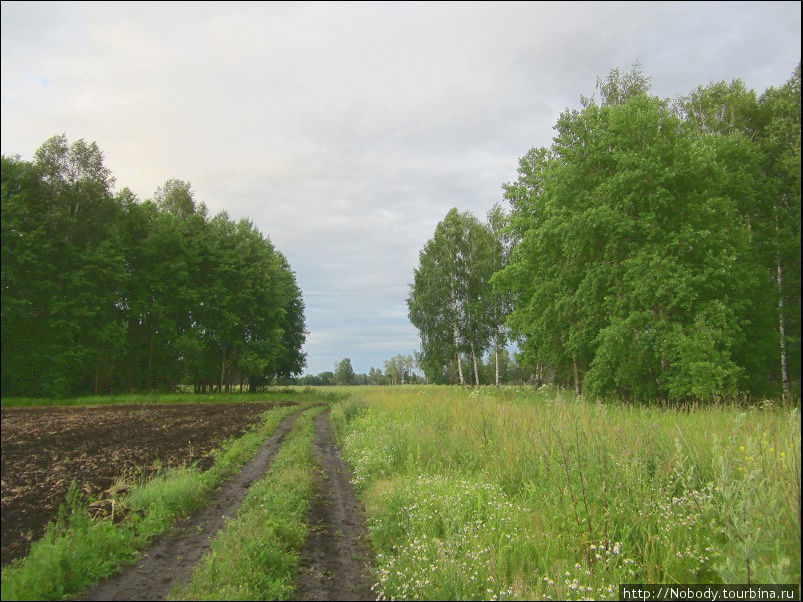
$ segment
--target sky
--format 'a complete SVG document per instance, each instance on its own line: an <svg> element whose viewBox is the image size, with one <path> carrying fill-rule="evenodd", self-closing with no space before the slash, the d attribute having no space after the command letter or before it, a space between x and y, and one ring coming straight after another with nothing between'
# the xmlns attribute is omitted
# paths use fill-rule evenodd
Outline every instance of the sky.
<svg viewBox="0 0 803 602"><path fill-rule="evenodd" d="M484 218L494 203L503 203L502 184L516 179L518 161L530 148L550 145L558 115L594 93L596 78L615 68L626 71L638 60L652 81L652 93L674 99L710 82L739 78L756 91L784 84L800 61L801 11L800 2L586 3L123 3L3 2L1 6L2 46L0 151L28 159L53 134L99 143L119 188L127 186L144 201L170 177L190 181L196 200L235 219L248 218L287 256L305 298L307 325L307 374L333 370L336 362L348 356L356 372L365 372L397 354L411 354L421 343L407 316L406 300L420 251L452 206Z"/></svg>

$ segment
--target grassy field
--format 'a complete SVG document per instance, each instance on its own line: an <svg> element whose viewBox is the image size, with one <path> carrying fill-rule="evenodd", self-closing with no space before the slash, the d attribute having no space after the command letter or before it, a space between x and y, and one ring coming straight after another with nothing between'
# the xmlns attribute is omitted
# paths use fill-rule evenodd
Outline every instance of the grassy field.
<svg viewBox="0 0 803 602"><path fill-rule="evenodd" d="M300 388L253 396L253 400L304 399L333 402L331 417L340 449L355 471L353 481L364 504L374 552L374 591L379 599L616 599L619 583L801 583L801 421L799 408L765 404L757 407L717 406L667 409L612 403L591 403L554 389L403 386L399 387L331 387L311 393ZM129 561L154 535L168 529L176 516L203 502L209 489L237 470L292 408L284 407L268 412L261 428L223 447L211 471L175 470L132 490L121 503L131 510L130 522L90 521L73 492L65 515L22 561L3 569L2 599L68 597ZM193 581L175 596L190 598L287 598L293 596L299 551L308 530L306 517L315 465L311 455L312 419L318 408L302 415L266 477L254 485L237 517L219 535L210 555L197 566ZM154 396L155 403L199 401L199 395ZM85 397L81 404L141 402L141 400ZM215 401L250 399L242 395L215 396Z"/></svg>
<svg viewBox="0 0 803 602"><path fill-rule="evenodd" d="M766 406L748 409L723 406L677 410L585 402L551 389L468 389L409 386L353 389L350 399L336 405L331 416L345 457L354 466L354 481L366 506L373 545L377 552L375 590L380 599L609 599L618 597L618 583L800 583L800 458L801 426L799 409Z"/></svg>

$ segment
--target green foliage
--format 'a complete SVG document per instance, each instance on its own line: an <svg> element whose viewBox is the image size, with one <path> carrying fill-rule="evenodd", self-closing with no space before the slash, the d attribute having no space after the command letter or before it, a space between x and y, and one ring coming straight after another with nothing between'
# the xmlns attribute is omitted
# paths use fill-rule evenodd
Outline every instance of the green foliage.
<svg viewBox="0 0 803 602"><path fill-rule="evenodd" d="M113 180L96 145L80 140L69 146L64 135L49 139L37 152L33 162L2 157L2 394L42 396L148 390L170 391L187 382L200 391L229 389L234 383L248 383L250 390L300 372L306 360L301 349L305 340L304 303L294 275L285 257L247 220L233 221L224 213L209 218L204 204L195 202L189 183L171 179L158 188L153 201L139 202L127 188L113 196Z"/></svg>
<svg viewBox="0 0 803 602"><path fill-rule="evenodd" d="M344 358L336 364L334 374L334 384L339 385L347 385L354 384L355 378L355 374L351 364L350 358Z"/></svg>
<svg viewBox="0 0 803 602"><path fill-rule="evenodd" d="M464 381L461 355L467 355L471 361L481 357L501 325L501 306L498 299L490 292L489 281L494 271L500 267L501 243L494 236L492 229L482 224L468 212L459 213L454 207L438 225L434 235L419 254L419 262L407 301L410 320L419 331L422 351L419 363L430 381L436 383L453 381L458 374L462 385ZM457 362L457 374L448 370L453 360Z"/></svg>
<svg viewBox="0 0 803 602"><path fill-rule="evenodd" d="M702 87L676 104L647 95L648 80L637 66L629 75L615 71L598 81L602 104L584 98L583 109L561 113L552 147L532 150L520 160L519 179L504 188L512 209L508 227L515 244L506 267L494 277L495 288L512 296L514 306L508 321L526 360L550 368L556 379L594 397L612 395L632 400L711 400L740 393L766 396L799 384L800 296L800 110L799 73L780 91L771 90L759 99L739 82ZM782 355L785 377L776 358Z"/></svg>

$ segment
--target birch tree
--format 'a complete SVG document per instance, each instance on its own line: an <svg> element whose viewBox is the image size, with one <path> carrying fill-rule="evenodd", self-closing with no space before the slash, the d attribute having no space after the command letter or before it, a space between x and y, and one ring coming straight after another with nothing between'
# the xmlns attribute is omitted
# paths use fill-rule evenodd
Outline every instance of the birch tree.
<svg viewBox="0 0 803 602"><path fill-rule="evenodd" d="M436 228L435 235L426 244L419 257L419 266L415 271L408 300L409 318L419 331L422 343L422 363L429 379L434 382L439 381L451 360L455 360L460 384L467 383L463 368L463 355L468 356L475 386L479 384L479 363L488 345L494 326L490 318L493 305L490 282L495 266L492 254L496 246L490 231L468 212L461 212L453 208Z"/></svg>

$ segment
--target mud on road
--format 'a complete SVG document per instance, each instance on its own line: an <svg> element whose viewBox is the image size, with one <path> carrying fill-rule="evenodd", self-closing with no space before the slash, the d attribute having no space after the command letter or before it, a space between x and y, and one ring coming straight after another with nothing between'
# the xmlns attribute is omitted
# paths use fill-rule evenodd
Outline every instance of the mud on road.
<svg viewBox="0 0 803 602"><path fill-rule="evenodd" d="M372 555L362 507L356 497L351 481L352 473L336 447L327 410L316 417L314 448L321 470L309 516L310 532L307 542L302 550L296 600L375 600L371 587L370 571Z"/></svg>
<svg viewBox="0 0 803 602"><path fill-rule="evenodd" d="M276 403L247 403L101 406L85 407L11 408L1 409L0 464L1 479L0 558L3 565L27 554L31 542L43 535L47 524L57 516L58 507L64 500L71 481L75 480L87 498L99 498L121 477L134 481L147 479L162 468L198 462L200 469L209 468L214 460L208 453L230 437L239 436L259 421L262 414Z"/></svg>
<svg viewBox="0 0 803 602"><path fill-rule="evenodd" d="M134 566L128 567L116 576L102 583L85 593L84 600L163 600L189 580L194 567L210 549L216 535L228 519L235 517L252 484L266 474L285 437L303 410L299 409L281 422L272 436L260 449L255 457L235 476L220 486L207 506L179 521L173 530L160 538L144 551L141 560Z"/></svg>

